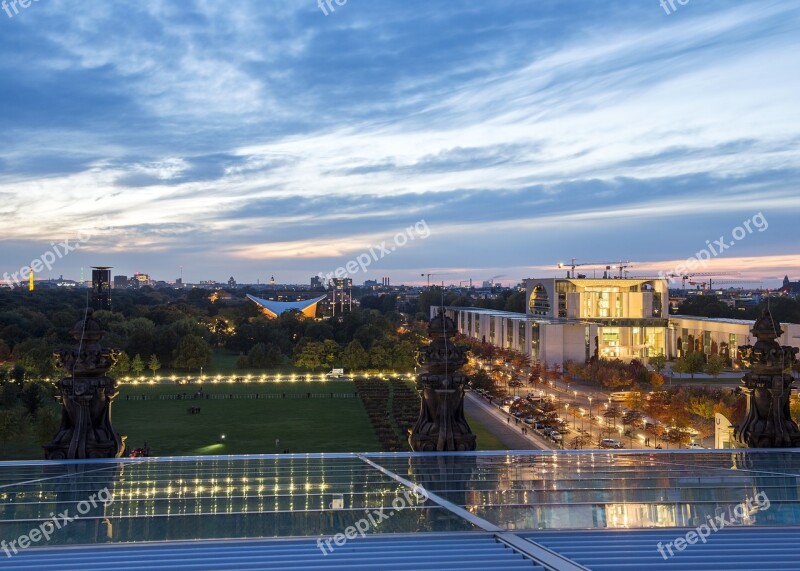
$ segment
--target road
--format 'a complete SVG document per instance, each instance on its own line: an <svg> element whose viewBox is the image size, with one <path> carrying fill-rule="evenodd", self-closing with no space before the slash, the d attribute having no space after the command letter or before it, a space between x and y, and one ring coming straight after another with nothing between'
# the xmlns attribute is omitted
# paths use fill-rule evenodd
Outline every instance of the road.
<svg viewBox="0 0 800 571"><path fill-rule="evenodd" d="M545 450L551 448L543 438L534 434L527 436L522 435L520 427L514 423L510 424L506 422L506 416L494 407L488 404L485 400L469 392L465 394L464 405L465 412L477 420L506 446L513 450Z"/></svg>

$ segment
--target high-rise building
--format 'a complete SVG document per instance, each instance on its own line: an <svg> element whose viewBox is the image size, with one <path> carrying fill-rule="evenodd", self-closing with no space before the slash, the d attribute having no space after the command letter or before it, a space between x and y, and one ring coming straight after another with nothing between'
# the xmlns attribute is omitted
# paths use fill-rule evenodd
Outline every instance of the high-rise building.
<svg viewBox="0 0 800 571"><path fill-rule="evenodd" d="M118 275L113 277L113 289L126 289L129 285L129 278L124 275Z"/></svg>
<svg viewBox="0 0 800 571"><path fill-rule="evenodd" d="M92 267L92 305L95 310L102 310L111 311L111 267Z"/></svg>
<svg viewBox="0 0 800 571"><path fill-rule="evenodd" d="M135 287L139 287L151 285L150 275L146 274L142 274L137 272L131 279L131 284Z"/></svg>
<svg viewBox="0 0 800 571"><path fill-rule="evenodd" d="M310 285L312 289L314 289L324 287L323 278L319 276L312 276L310 279Z"/></svg>

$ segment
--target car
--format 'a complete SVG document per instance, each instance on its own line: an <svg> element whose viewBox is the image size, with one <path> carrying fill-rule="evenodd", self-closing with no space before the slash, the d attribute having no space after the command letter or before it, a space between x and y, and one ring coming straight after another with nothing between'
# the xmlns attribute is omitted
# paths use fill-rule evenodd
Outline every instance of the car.
<svg viewBox="0 0 800 571"><path fill-rule="evenodd" d="M600 441L601 448L621 449L623 447L620 441L616 439L610 438L605 438Z"/></svg>
<svg viewBox="0 0 800 571"><path fill-rule="evenodd" d="M545 427L543 430L543 432L546 436L550 437L553 432L553 428L549 427Z"/></svg>
<svg viewBox="0 0 800 571"><path fill-rule="evenodd" d="M549 436L552 440L556 442L560 442L563 440L563 436L557 431L553 430L550 434Z"/></svg>
<svg viewBox="0 0 800 571"><path fill-rule="evenodd" d="M542 422L538 421L536 421L533 426L535 430L540 430L544 428L544 424Z"/></svg>
<svg viewBox="0 0 800 571"><path fill-rule="evenodd" d="M692 443L687 446L688 449L693 449L700 450L700 449L704 450L705 448L699 444L695 443Z"/></svg>
<svg viewBox="0 0 800 571"><path fill-rule="evenodd" d="M527 424L531 424L535 421L534 420L532 415L528 415L522 420Z"/></svg>
<svg viewBox="0 0 800 571"><path fill-rule="evenodd" d="M517 418L519 418L523 415L519 412L514 412L513 415L514 416Z"/></svg>

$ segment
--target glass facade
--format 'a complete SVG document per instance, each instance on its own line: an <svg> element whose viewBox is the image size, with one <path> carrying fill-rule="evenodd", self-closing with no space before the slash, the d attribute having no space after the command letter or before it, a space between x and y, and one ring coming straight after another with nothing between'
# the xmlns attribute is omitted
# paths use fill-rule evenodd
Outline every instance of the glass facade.
<svg viewBox="0 0 800 571"><path fill-rule="evenodd" d="M16 539L61 512L81 517L51 535L50 544L78 544L224 538L317 536L336 533L364 517L365 510L384 510L391 515L368 533L468 531L491 524L507 530L690 527L717 515L730 514L742 502L759 501L759 507L742 516L742 526L792 526L800 524L800 454L795 451L718 451L611 452L607 451L538 451L514 454L495 452L432 454L397 453L173 458L96 461L88 463L0 463L0 537ZM424 492L409 495L414 485Z"/></svg>

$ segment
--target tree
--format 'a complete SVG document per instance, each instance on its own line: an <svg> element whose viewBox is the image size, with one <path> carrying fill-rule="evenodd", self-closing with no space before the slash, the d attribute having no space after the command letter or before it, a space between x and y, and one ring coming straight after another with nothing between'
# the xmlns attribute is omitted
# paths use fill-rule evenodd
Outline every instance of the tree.
<svg viewBox="0 0 800 571"><path fill-rule="evenodd" d="M676 362L674 369L676 372L690 374L692 379L694 379L695 374L702 372L705 367L705 359L703 354L699 352L694 351L687 354Z"/></svg>
<svg viewBox="0 0 800 571"><path fill-rule="evenodd" d="M478 369L475 373L470 376L470 385L474 390L481 389L491 393L494 391L495 383L483 369Z"/></svg>
<svg viewBox="0 0 800 571"><path fill-rule="evenodd" d="M154 376L158 370L160 370L162 365L155 354L152 354L149 359L147 367L149 369L152 371Z"/></svg>
<svg viewBox="0 0 800 571"><path fill-rule="evenodd" d="M657 391L662 387L665 381L663 375L656 372L652 372L649 378L649 382L652 388Z"/></svg>
<svg viewBox="0 0 800 571"><path fill-rule="evenodd" d="M2 363L10 360L12 355L11 351L7 343L2 339L0 339L0 363Z"/></svg>
<svg viewBox="0 0 800 571"><path fill-rule="evenodd" d="M314 370L321 368L323 366L323 362L325 349L323 343L318 341L310 341L305 339L295 347L294 362L295 366L305 369Z"/></svg>
<svg viewBox="0 0 800 571"><path fill-rule="evenodd" d="M123 350L118 356L117 360L112 370L122 375L126 375L130 372L132 363L129 355Z"/></svg>
<svg viewBox="0 0 800 571"><path fill-rule="evenodd" d="M661 375L666 368L667 360L663 353L662 353L650 358L649 363L655 372Z"/></svg>
<svg viewBox="0 0 800 571"><path fill-rule="evenodd" d="M353 371L366 369L369 365L369 355L363 347L357 340L352 340L346 347L342 355L342 362L344 367L349 371Z"/></svg>
<svg viewBox="0 0 800 571"><path fill-rule="evenodd" d="M658 446L658 439L664 434L665 430L664 425L660 424L651 424L646 426L645 432L654 436L654 446Z"/></svg>
<svg viewBox="0 0 800 571"><path fill-rule="evenodd" d="M208 343L201 337L190 334L181 338L174 353L173 367L192 370L207 366L212 362L213 353L211 348Z"/></svg>
<svg viewBox="0 0 800 571"><path fill-rule="evenodd" d="M31 415L35 415L42 404L46 392L43 387L39 382L33 381L25 384L20 396L22 403L26 410Z"/></svg>
<svg viewBox="0 0 800 571"><path fill-rule="evenodd" d="M53 360L53 349L45 339L29 339L15 346L13 353L15 358L16 364L23 367L31 374L36 377L41 378L49 377L55 375L55 368Z"/></svg>
<svg viewBox="0 0 800 571"><path fill-rule="evenodd" d="M243 357L239 366L242 368L256 368L261 369L274 367L280 365L283 360L283 356L279 348L273 344L258 343L248 352L247 356Z"/></svg>
<svg viewBox="0 0 800 571"><path fill-rule="evenodd" d="M714 354L709 357L705 367L705 372L710 375L715 379L717 379L722 371L726 368L727 362L726 358L720 355Z"/></svg>
<svg viewBox="0 0 800 571"><path fill-rule="evenodd" d="M376 343L370 349L369 354L370 366L375 369L379 369L379 370L388 368L390 364L389 355L383 345Z"/></svg>
<svg viewBox="0 0 800 571"><path fill-rule="evenodd" d="M2 390L2 399L0 399L0 404L7 408L12 408L16 406L20 391L19 385L14 383L8 383L0 387Z"/></svg>
<svg viewBox="0 0 800 571"><path fill-rule="evenodd" d="M59 430L61 422L61 415L51 408L43 407L38 410L34 420L34 430L36 442L41 445L49 443Z"/></svg>
<svg viewBox="0 0 800 571"><path fill-rule="evenodd" d="M331 368L339 364L342 350L338 343L330 339L327 339L322 342L322 362L326 367Z"/></svg>
<svg viewBox="0 0 800 571"><path fill-rule="evenodd" d="M131 364L131 369L136 376L141 376L145 368L145 366L141 356L137 353L134 358Z"/></svg>
<svg viewBox="0 0 800 571"><path fill-rule="evenodd" d="M412 369L416 366L415 351L414 345L409 341L403 340L393 346L391 350L391 367L396 370L407 371Z"/></svg>
<svg viewBox="0 0 800 571"><path fill-rule="evenodd" d="M0 442L7 444L11 442L22 438L25 434L28 424L25 420L20 409L16 408L7 410L0 410Z"/></svg>

